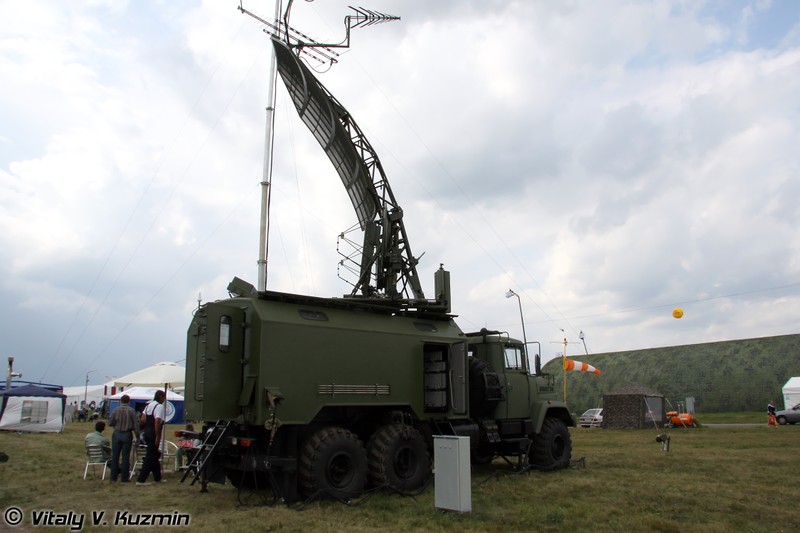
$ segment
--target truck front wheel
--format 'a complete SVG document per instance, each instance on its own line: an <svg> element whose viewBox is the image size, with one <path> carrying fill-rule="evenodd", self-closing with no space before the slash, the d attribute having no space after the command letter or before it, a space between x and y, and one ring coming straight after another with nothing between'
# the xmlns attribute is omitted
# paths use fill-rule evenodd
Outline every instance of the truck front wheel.
<svg viewBox="0 0 800 533"><path fill-rule="evenodd" d="M298 469L300 488L308 497L321 492L337 499L347 499L358 495L363 491L366 481L367 467L365 449L358 437L348 430L336 426L320 430L309 438L300 455Z"/></svg>
<svg viewBox="0 0 800 533"><path fill-rule="evenodd" d="M540 433L533 435L533 441L529 455L530 462L541 470L552 470L565 468L569 466L571 458L571 439L567 427L560 419L549 417L545 419Z"/></svg>
<svg viewBox="0 0 800 533"><path fill-rule="evenodd" d="M376 486L387 485L397 490L411 490L421 487L430 473L430 462L426 444L422 435L418 430L412 427L395 424L380 427L370 439L368 447L368 463L369 477L372 484Z"/></svg>

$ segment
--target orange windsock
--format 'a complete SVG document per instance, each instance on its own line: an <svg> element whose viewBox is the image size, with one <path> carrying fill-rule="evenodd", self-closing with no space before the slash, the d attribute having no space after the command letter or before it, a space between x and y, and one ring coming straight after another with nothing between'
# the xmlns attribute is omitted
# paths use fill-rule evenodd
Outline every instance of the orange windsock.
<svg viewBox="0 0 800 533"><path fill-rule="evenodd" d="M577 371L585 371L592 372L597 375L601 375L601 371L590 365L586 363L580 361L576 361L569 359L565 359L564 366L564 370Z"/></svg>

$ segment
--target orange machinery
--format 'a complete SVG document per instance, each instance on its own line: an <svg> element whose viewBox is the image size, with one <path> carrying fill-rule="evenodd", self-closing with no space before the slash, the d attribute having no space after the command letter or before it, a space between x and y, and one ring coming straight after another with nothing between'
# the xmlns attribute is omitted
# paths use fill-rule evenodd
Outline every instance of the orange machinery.
<svg viewBox="0 0 800 533"><path fill-rule="evenodd" d="M696 427L696 421L693 414L689 413L680 413L677 411L670 411L666 413L669 424L675 427Z"/></svg>

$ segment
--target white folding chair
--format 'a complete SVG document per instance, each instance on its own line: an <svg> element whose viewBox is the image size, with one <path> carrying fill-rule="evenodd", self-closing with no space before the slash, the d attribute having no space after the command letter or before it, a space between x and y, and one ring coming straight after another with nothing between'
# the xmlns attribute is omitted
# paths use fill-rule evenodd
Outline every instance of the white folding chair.
<svg viewBox="0 0 800 533"><path fill-rule="evenodd" d="M174 466L175 464L177 452L177 445L170 441L165 441L165 447L162 453L160 460L162 466L162 470L175 469L176 472L178 468ZM144 459L147 452L147 446L143 444L139 444L133 448L134 459L132 461L131 477L133 477L136 472L142 468Z"/></svg>
<svg viewBox="0 0 800 533"><path fill-rule="evenodd" d="M177 456L178 446L174 442L167 440L164 445L161 458L162 470L172 469L176 472L178 471Z"/></svg>
<svg viewBox="0 0 800 533"><path fill-rule="evenodd" d="M133 458L131 462L131 470L130 477L133 478L136 473L142 468L147 449L146 445L142 444L137 444L132 447L132 452Z"/></svg>
<svg viewBox="0 0 800 533"><path fill-rule="evenodd" d="M100 445L86 445L87 459L84 475L84 480L86 479L90 465L94 474L96 466L102 465L103 469L102 476L103 481L106 474L107 462L104 458L103 447Z"/></svg>

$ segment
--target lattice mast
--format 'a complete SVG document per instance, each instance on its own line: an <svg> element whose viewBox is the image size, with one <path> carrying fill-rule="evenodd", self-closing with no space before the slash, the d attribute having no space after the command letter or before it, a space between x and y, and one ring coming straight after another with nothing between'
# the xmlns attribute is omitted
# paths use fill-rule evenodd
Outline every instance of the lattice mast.
<svg viewBox="0 0 800 533"><path fill-rule="evenodd" d="M350 296L380 298L392 300L425 301L416 268L417 260L412 254L403 222L403 210L397 203L377 154L346 108L320 83L300 58L329 66L337 62L339 55L335 49L349 47L351 29L399 19L400 18L360 8L351 8L356 13L345 17L346 37L339 43L319 43L288 25L292 1L289 0L281 21L276 13L275 22L266 21L240 6L240 10L260 21L272 38L277 69L287 88L299 115L325 151L343 182L358 217L358 225L364 233L361 247L341 234L339 239L355 244L355 253L344 253L340 266L357 274ZM261 212L268 214L268 207ZM266 256L262 261L266 268ZM265 284L258 289L266 290Z"/></svg>

